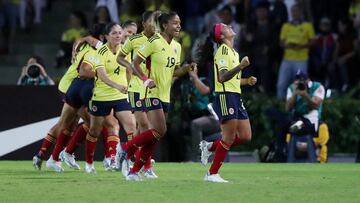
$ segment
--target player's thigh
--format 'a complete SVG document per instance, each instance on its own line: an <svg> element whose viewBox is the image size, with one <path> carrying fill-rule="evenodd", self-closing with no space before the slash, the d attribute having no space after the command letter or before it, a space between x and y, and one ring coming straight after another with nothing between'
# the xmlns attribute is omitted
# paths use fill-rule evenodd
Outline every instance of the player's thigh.
<svg viewBox="0 0 360 203"><path fill-rule="evenodd" d="M129 110L127 111L120 111L115 114L118 119L122 125L124 129L127 133L134 133L136 130L136 123L134 115Z"/></svg>
<svg viewBox="0 0 360 203"><path fill-rule="evenodd" d="M74 121L76 120L77 116L77 109L76 109L65 103L64 104L60 119L60 125L61 129L66 129L70 130Z"/></svg>
<svg viewBox="0 0 360 203"><path fill-rule="evenodd" d="M244 119L242 120L237 120L236 131L236 135L241 139L239 140L249 141L251 140L252 134L251 127L249 119Z"/></svg>
<svg viewBox="0 0 360 203"><path fill-rule="evenodd" d="M150 127L154 129L159 132L162 136L165 134L167 129L166 124L166 117L164 111L161 109L155 109L157 110L152 110L147 112L147 115L150 123Z"/></svg>
<svg viewBox="0 0 360 203"><path fill-rule="evenodd" d="M96 116L90 115L90 128L89 132L92 137L99 137L100 134L103 127L103 123L105 119L105 117L101 116Z"/></svg>

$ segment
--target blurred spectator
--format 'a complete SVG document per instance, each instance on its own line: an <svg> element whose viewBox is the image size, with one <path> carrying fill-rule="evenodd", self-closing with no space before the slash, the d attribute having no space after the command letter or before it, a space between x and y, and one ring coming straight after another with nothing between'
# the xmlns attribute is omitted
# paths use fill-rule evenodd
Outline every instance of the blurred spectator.
<svg viewBox="0 0 360 203"><path fill-rule="evenodd" d="M42 8L44 8L46 4L45 0L21 0L20 7L20 28L24 30L25 29L29 29L30 23L41 24L42 18ZM29 16L27 15L29 12L30 10L34 14L33 18L35 19L29 19Z"/></svg>
<svg viewBox="0 0 360 203"><path fill-rule="evenodd" d="M204 16L204 28L203 33L209 33L210 31L213 27L213 25L221 21L218 15L218 11L219 3L222 1L220 0L211 0L207 2L208 7L207 11Z"/></svg>
<svg viewBox="0 0 360 203"><path fill-rule="evenodd" d="M182 49L181 54L180 63L184 63L182 62L189 60L191 47L192 43L192 40L190 34L183 30L181 30L179 34L179 35L176 40L181 44Z"/></svg>
<svg viewBox="0 0 360 203"><path fill-rule="evenodd" d="M276 0L271 4L270 8L271 12L271 17L273 18L274 22L276 25L278 30L280 30L281 26L286 22L288 21L288 14L286 5L284 4L284 0Z"/></svg>
<svg viewBox="0 0 360 203"><path fill-rule="evenodd" d="M53 85L55 84L53 80L48 76L45 70L45 66L44 66L42 58L38 56L34 56L30 57L27 63L22 69L22 71L17 83L17 85L31 85L38 86Z"/></svg>
<svg viewBox="0 0 360 203"><path fill-rule="evenodd" d="M108 8L105 6L100 6L96 8L94 17L93 18L93 24L107 24L111 22L112 22L111 19Z"/></svg>
<svg viewBox="0 0 360 203"><path fill-rule="evenodd" d="M186 17L185 19L186 25L185 23L185 28L190 34L192 38L194 38L198 37L203 29L204 25L204 13L205 15L204 7L203 3L204 4L203 0L186 0L185 3L185 13Z"/></svg>
<svg viewBox="0 0 360 203"><path fill-rule="evenodd" d="M0 1L0 55L5 54L7 54L12 51L14 44L14 39L16 34L17 20L17 19L19 15L19 8L20 0L10 0L6 1Z"/></svg>
<svg viewBox="0 0 360 203"><path fill-rule="evenodd" d="M283 25L281 30L280 37L280 44L284 49L284 56L280 66L279 74L277 84L277 97L283 99L285 98L286 94L286 90L289 84L294 80L296 72L300 69L302 71L307 74L308 70L307 64L309 55L308 57L309 48L311 45L315 34L314 33L313 25L309 22L302 21L303 20L299 5L295 4L292 8L291 12L293 20Z"/></svg>
<svg viewBox="0 0 360 203"><path fill-rule="evenodd" d="M141 14L143 13L144 9L144 2L139 0L125 0L121 9L122 9L120 16L120 22L131 21L137 22L138 25L141 25ZM154 11L153 9L152 11Z"/></svg>
<svg viewBox="0 0 360 203"><path fill-rule="evenodd" d="M351 18L355 18L355 17L360 11L360 0L352 0L352 1L349 8L349 14Z"/></svg>
<svg viewBox="0 0 360 203"><path fill-rule="evenodd" d="M226 5L219 10L218 15L220 19L220 22L225 24L231 26L234 32L237 33L237 34L234 40L234 46L235 50L238 50L240 45L240 24L237 23L234 19L234 15L229 5Z"/></svg>
<svg viewBox="0 0 360 203"><path fill-rule="evenodd" d="M328 74L329 66L333 61L337 44L337 35L332 31L331 24L331 20L325 17L321 19L319 27L319 33L315 36L315 41L311 49L310 56L310 62L309 73L310 77L317 81L318 81L325 85L325 87L329 87L329 83Z"/></svg>
<svg viewBox="0 0 360 203"><path fill-rule="evenodd" d="M116 0L97 0L97 2L95 8L96 10L99 7L106 7L108 10L108 15L109 15L112 22L119 23L119 21L118 6Z"/></svg>
<svg viewBox="0 0 360 203"><path fill-rule="evenodd" d="M330 86L333 88L338 88L342 91L346 91L349 87L350 82L349 73L351 66L351 64L354 60L356 56L356 52L357 40L356 31L354 30L352 21L348 18L344 18L338 22L338 26L339 36L337 42L338 45L335 53L334 62L331 66L330 69L331 82ZM354 76L357 77L359 76Z"/></svg>
<svg viewBox="0 0 360 203"><path fill-rule="evenodd" d="M64 63L67 68L71 63L72 46L75 41L76 40L86 35L87 30L87 23L85 15L80 11L73 11L70 16L69 21L69 28L62 33L62 36L60 44L60 49L57 54L56 57L56 67L58 68L63 67Z"/></svg>
<svg viewBox="0 0 360 203"><path fill-rule="evenodd" d="M253 75L259 78L259 87L262 92L271 93L275 92L275 84L273 81L274 76L275 78L274 61L278 52L280 52L278 44L278 33L276 33L275 25L270 22L269 15L269 4L266 2L260 2L256 7L255 12L256 16L255 20L249 22L246 27L242 33L241 44L241 52L249 56L252 60L252 64L253 68L247 69L243 73L245 77L249 75Z"/></svg>
<svg viewBox="0 0 360 203"><path fill-rule="evenodd" d="M169 5L169 4L168 0L145 0L145 6L146 10L155 11L157 10L165 12L169 12L171 9ZM132 1L134 0L130 0Z"/></svg>

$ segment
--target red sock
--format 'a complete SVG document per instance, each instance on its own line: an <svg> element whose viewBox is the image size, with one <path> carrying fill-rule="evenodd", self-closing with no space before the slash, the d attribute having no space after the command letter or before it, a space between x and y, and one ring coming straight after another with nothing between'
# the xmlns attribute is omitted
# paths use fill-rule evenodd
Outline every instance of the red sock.
<svg viewBox="0 0 360 203"><path fill-rule="evenodd" d="M109 134L107 128L104 127L101 132L102 137L103 135L103 139L104 155L107 158L111 157L110 156L109 152L108 148L109 150L108 144L108 140L107 142Z"/></svg>
<svg viewBox="0 0 360 203"><path fill-rule="evenodd" d="M115 157L116 153L116 147L119 142L119 136L117 135L109 135L107 139L107 147L108 147L107 149L109 157Z"/></svg>
<svg viewBox="0 0 360 203"><path fill-rule="evenodd" d="M80 124L74 132L69 142L66 147L66 152L70 154L73 154L80 144L81 143L86 139L86 135L89 130L89 128L84 124L81 125Z"/></svg>
<svg viewBox="0 0 360 203"><path fill-rule="evenodd" d="M216 140L216 142L215 140L209 149L209 151L213 152L217 149L216 148L218 145L220 141L221 140Z"/></svg>
<svg viewBox="0 0 360 203"><path fill-rule="evenodd" d="M152 156L150 156L147 160L143 167L144 167L144 169L145 171L151 168L152 167L151 162Z"/></svg>
<svg viewBox="0 0 360 203"><path fill-rule="evenodd" d="M235 139L232 145L230 146L232 147L242 144L243 144L246 142L242 140L237 136L235 136Z"/></svg>
<svg viewBox="0 0 360 203"><path fill-rule="evenodd" d="M222 164L225 159L228 152L230 148L230 145L226 144L225 142L221 140L217 146L216 148L213 162L209 170L210 174L217 174L219 170L222 165Z"/></svg>
<svg viewBox="0 0 360 203"><path fill-rule="evenodd" d="M161 137L161 136L155 129L151 129L146 131L136 136L131 140L123 144L122 146L124 150L127 150L127 154L128 158L131 158L135 153L138 147L141 147L147 144L149 144L153 142L157 142Z"/></svg>
<svg viewBox="0 0 360 203"><path fill-rule="evenodd" d="M140 152L140 156L139 158L137 157L135 162L133 168L131 168L130 172L132 173L136 173L140 171L140 170L147 161L151 156L156 148L157 142L153 142L153 143L148 144L142 147Z"/></svg>
<svg viewBox="0 0 360 203"><path fill-rule="evenodd" d="M45 154L49 148L55 144L56 142L56 138L54 137L49 133L48 133L45 138L44 138L40 149L38 153L38 156L42 159L44 159Z"/></svg>
<svg viewBox="0 0 360 203"><path fill-rule="evenodd" d="M96 144L97 142L97 138L93 137L88 133L86 137L85 152L85 159L88 164L92 164L93 163L95 150Z"/></svg>
<svg viewBox="0 0 360 203"><path fill-rule="evenodd" d="M137 157L140 157L141 153L141 148L138 148L133 157L130 158L136 158L134 159L135 161Z"/></svg>
<svg viewBox="0 0 360 203"><path fill-rule="evenodd" d="M71 137L71 135L69 131L67 130L63 130L59 135L57 139L57 141L54 149L52 153L52 156L53 160L58 161L59 161L59 155L60 153L64 148L67 144L67 143Z"/></svg>

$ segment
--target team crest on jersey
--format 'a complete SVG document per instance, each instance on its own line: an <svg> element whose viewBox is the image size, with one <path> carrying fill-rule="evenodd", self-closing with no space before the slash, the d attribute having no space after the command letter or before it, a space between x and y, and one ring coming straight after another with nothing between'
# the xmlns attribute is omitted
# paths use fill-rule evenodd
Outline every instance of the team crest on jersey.
<svg viewBox="0 0 360 203"><path fill-rule="evenodd" d="M234 113L234 109L233 108L229 108L229 112L232 116Z"/></svg>
<svg viewBox="0 0 360 203"><path fill-rule="evenodd" d="M154 99L152 102L153 105L155 106L159 105L159 100L158 99Z"/></svg>
<svg viewBox="0 0 360 203"><path fill-rule="evenodd" d="M93 105L95 106L92 106L92 111L95 112L97 111L97 106Z"/></svg>
<svg viewBox="0 0 360 203"><path fill-rule="evenodd" d="M224 59L220 59L219 62L220 65L226 65L226 60Z"/></svg>
<svg viewBox="0 0 360 203"><path fill-rule="evenodd" d="M142 102L141 101L137 101L135 105L137 106L135 107L141 107L142 106Z"/></svg>
<svg viewBox="0 0 360 203"><path fill-rule="evenodd" d="M140 51L144 50L145 46L143 43L139 48L139 50L142 50Z"/></svg>

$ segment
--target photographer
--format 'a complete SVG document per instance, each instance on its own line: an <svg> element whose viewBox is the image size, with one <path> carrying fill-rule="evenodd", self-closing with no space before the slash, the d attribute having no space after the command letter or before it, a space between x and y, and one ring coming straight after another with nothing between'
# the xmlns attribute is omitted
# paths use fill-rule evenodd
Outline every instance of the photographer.
<svg viewBox="0 0 360 203"><path fill-rule="evenodd" d="M29 58L29 59L26 66L23 67L22 70L21 74L18 80L17 85L33 85L37 86L38 85L43 86L48 85L52 85L56 84L54 82L47 74L41 58L37 56L33 56Z"/></svg>
<svg viewBox="0 0 360 203"><path fill-rule="evenodd" d="M294 82L287 88L286 104L285 108L288 113L284 113L276 109L272 108L267 110L266 113L270 119L274 120L277 124L275 152L275 162L281 162L286 161L286 134L290 132L290 133L298 135L314 135L316 138L319 126L319 121L321 117L322 108L322 104L325 94L325 90L322 84L310 80L305 72L298 70Z"/></svg>

